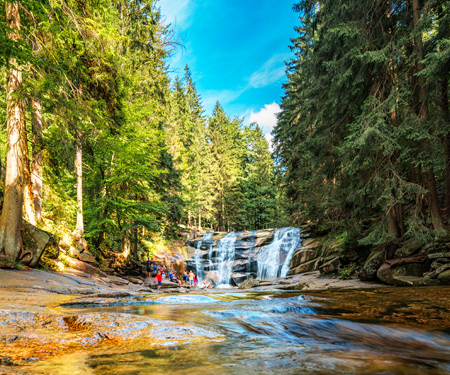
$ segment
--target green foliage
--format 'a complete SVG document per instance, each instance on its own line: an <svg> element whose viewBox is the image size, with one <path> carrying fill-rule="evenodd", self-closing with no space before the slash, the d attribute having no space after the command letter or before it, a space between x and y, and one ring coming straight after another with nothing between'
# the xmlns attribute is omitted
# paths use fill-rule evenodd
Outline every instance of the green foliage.
<svg viewBox="0 0 450 375"><path fill-rule="evenodd" d="M445 171L449 164L448 142L450 133L448 107L449 63L449 2L427 1L420 3L419 20L415 23L410 8L401 1L376 2L340 1L323 1L319 3L304 0L293 7L300 15L301 26L297 28L298 37L292 40L296 56L288 65L288 77L278 123L274 131L277 162L291 217L297 221L309 221L328 231L350 230L356 234L351 242L369 246L385 243L396 237L412 238L423 243L440 234L440 209L445 205L444 194L450 187L450 180ZM425 65L422 70L420 55L423 51ZM421 52L419 39L424 41ZM433 186L433 177L438 187Z"/></svg>

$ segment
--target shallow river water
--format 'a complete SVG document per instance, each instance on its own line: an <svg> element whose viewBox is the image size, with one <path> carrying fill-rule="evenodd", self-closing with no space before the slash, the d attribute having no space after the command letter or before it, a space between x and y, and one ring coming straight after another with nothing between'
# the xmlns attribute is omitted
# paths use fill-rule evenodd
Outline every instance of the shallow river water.
<svg viewBox="0 0 450 375"><path fill-rule="evenodd" d="M330 291L318 293L270 292L255 293L227 291L198 294L165 295L146 297L140 305L111 306L102 308L66 309L71 312L94 311L109 311L150 316L155 319L170 320L194 325L222 334L224 338L219 340L207 340L203 343L172 345L164 347L145 346L111 350L76 353L30 365L27 370L37 373L66 374L188 374L192 375L215 374L405 374L450 374L450 287L413 289L389 288L360 291Z"/></svg>

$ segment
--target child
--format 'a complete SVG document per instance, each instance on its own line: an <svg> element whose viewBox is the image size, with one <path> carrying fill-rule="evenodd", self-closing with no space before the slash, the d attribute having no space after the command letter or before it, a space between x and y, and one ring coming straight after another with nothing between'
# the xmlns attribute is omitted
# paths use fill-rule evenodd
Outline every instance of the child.
<svg viewBox="0 0 450 375"><path fill-rule="evenodd" d="M161 287L162 283L162 278L161 271L158 271L157 275L156 276L156 280L158 284L157 290L158 288L158 291Z"/></svg>

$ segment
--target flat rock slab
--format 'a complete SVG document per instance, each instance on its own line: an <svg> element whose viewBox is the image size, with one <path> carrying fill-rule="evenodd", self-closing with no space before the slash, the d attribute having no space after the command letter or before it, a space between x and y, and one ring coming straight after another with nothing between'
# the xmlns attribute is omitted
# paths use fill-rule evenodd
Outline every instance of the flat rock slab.
<svg viewBox="0 0 450 375"><path fill-rule="evenodd" d="M53 293L66 294L83 294L106 293L114 291L129 291L140 286L131 283L132 287L126 285L119 285L97 277L80 273L63 273L35 270L10 270L0 269L0 288L10 288L26 290L32 289L45 291ZM127 284L131 284L128 281L124 280Z"/></svg>

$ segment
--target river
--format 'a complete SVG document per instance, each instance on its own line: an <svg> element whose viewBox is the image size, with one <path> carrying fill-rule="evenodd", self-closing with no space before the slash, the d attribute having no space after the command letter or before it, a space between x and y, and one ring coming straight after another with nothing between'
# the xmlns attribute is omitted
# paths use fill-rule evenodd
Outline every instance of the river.
<svg viewBox="0 0 450 375"><path fill-rule="evenodd" d="M329 291L312 293L298 292L262 292L216 291L206 294L194 293L171 295L166 294L148 296L140 300L142 304L133 304L95 308L91 307L64 309L76 313L105 311L144 315L161 320L168 320L191 324L220 334L220 338L202 343L162 346L145 346L74 353L29 365L23 370L37 374L188 374L192 375L215 374L394 374L399 375L450 374L450 287L433 288L386 288L369 290Z"/></svg>

